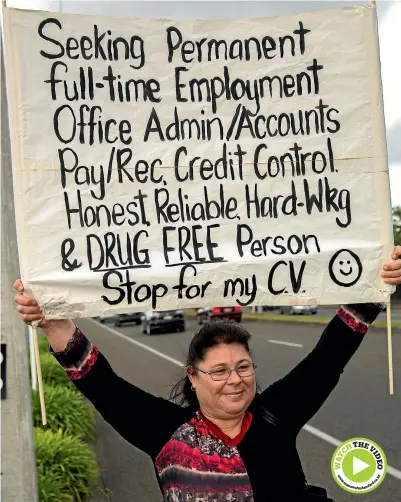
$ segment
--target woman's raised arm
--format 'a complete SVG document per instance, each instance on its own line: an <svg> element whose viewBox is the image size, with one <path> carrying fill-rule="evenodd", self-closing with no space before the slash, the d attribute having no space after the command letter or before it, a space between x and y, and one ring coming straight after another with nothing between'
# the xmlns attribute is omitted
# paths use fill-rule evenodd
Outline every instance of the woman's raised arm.
<svg viewBox="0 0 401 502"><path fill-rule="evenodd" d="M23 295L23 286L21 281L16 281L14 287L19 291L15 298L22 320L27 323L34 321L41 321L39 325L42 329L49 342L51 352L65 370L67 375L79 391L89 400L108 423L126 440L154 458L175 430L187 420L188 411L181 407L165 399L154 396L128 382L117 375L101 352L75 325L71 320L63 320L43 321L39 306L34 299Z"/></svg>

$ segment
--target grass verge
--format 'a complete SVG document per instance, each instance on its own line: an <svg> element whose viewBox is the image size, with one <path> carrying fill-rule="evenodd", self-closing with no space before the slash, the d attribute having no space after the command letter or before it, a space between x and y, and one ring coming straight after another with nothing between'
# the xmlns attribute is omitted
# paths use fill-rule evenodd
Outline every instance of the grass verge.
<svg viewBox="0 0 401 502"><path fill-rule="evenodd" d="M244 312L242 315L242 320L245 321L273 322L306 324L327 325L332 318L333 317L322 317L314 315L287 315L263 313L258 313ZM376 320L371 327L374 328L387 329L387 322L383 320ZM401 321L392 321L392 329L397 329L401 330ZM196 313L192 311L187 311L185 315L190 318L196 318Z"/></svg>

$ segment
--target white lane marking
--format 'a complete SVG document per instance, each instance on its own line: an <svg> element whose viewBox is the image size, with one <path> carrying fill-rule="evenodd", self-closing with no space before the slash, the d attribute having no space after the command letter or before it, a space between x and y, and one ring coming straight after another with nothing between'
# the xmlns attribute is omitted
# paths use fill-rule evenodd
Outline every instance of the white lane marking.
<svg viewBox="0 0 401 502"><path fill-rule="evenodd" d="M184 367L183 363L178 360L171 357L129 337L108 326L99 323L93 319L87 318L87 320L91 322L108 330L115 335L148 351L180 367ZM337 446L343 442L340 440L306 423L303 428L304 430L334 446ZM388 464L387 473L400 480L401 480L401 471L389 465Z"/></svg>
<svg viewBox="0 0 401 502"><path fill-rule="evenodd" d="M393 466L388 466L387 470L388 474L389 474L398 479L399 480L401 480L401 471L397 469L392 467Z"/></svg>
<svg viewBox="0 0 401 502"><path fill-rule="evenodd" d="M100 325L111 332L115 335L128 341L166 360L180 367L184 367L184 365L179 361L169 356L135 340L131 338L104 324ZM92 319L88 318L89 321L99 326L98 322Z"/></svg>
<svg viewBox="0 0 401 502"><path fill-rule="evenodd" d="M294 347L303 347L303 345L301 344L291 342L275 340L267 340L269 343L282 345Z"/></svg>
<svg viewBox="0 0 401 502"><path fill-rule="evenodd" d="M308 432L336 447L340 444L343 442L326 433L308 424L307 424L302 428Z"/></svg>

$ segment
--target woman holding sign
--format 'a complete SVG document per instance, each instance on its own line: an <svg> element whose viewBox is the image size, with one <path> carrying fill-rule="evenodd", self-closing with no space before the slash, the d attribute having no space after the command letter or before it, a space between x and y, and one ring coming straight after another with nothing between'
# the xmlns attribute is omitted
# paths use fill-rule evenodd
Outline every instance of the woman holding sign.
<svg viewBox="0 0 401 502"><path fill-rule="evenodd" d="M368 328L383 308L380 304L342 305L327 326L313 351L282 379L258 394L255 376L255 368L249 347L250 334L238 324L229 322L214 322L203 325L193 338L189 346L185 378L174 387L171 401L153 396L122 379L115 373L103 355L70 320L42 321L41 326L50 344L52 352L76 387L89 399L104 418L129 442L149 455L155 465L159 484L166 502L208 501L223 502L294 502L328 500L325 491L307 485L296 450L296 439L300 430L318 411L337 384L345 366L358 348ZM16 281L18 311L26 324L43 318L34 299L24 296L22 281ZM383 267L382 278L388 284L401 284L401 247L396 247L391 260Z"/></svg>

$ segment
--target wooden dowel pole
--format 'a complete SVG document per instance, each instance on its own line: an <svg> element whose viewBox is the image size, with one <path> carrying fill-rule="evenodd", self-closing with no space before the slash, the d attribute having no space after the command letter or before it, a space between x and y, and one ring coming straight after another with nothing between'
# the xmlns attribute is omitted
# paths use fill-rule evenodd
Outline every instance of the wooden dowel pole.
<svg viewBox="0 0 401 502"><path fill-rule="evenodd" d="M389 379L389 391L390 395L394 395L394 384L393 365L392 342L392 337L391 314L391 304L390 298L386 304L387 329L388 351L388 357Z"/></svg>
<svg viewBox="0 0 401 502"><path fill-rule="evenodd" d="M40 401L42 420L42 424L45 425L47 424L46 412L43 385L39 351L38 336L37 327L32 327L36 363L36 367L38 380L38 385Z"/></svg>

